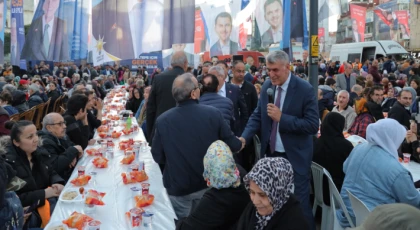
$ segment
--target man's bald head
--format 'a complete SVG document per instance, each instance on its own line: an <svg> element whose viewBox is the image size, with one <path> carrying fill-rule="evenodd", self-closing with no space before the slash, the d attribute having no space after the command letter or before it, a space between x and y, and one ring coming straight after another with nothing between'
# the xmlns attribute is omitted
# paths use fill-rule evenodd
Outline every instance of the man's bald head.
<svg viewBox="0 0 420 230"><path fill-rule="evenodd" d="M176 78L173 83L172 90L172 94L176 102L182 102L187 100L191 98L191 93L196 89L198 85L197 81L194 76L190 73L184 73Z"/></svg>

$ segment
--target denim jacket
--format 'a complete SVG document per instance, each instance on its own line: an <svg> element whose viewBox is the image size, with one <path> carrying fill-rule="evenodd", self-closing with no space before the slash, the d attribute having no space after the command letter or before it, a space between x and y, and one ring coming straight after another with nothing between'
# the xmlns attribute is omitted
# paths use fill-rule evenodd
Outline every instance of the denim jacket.
<svg viewBox="0 0 420 230"><path fill-rule="evenodd" d="M411 173L398 162L398 160L380 147L369 143L365 143L355 147L345 162L343 168L345 174L346 174L341 191L341 196L348 211L351 218L355 221L355 216L348 196L347 189L365 204L371 212L376 207L383 204L398 203L405 203L420 208L420 194L414 186L413 179ZM341 209L337 211L337 216L342 227L351 227Z"/></svg>

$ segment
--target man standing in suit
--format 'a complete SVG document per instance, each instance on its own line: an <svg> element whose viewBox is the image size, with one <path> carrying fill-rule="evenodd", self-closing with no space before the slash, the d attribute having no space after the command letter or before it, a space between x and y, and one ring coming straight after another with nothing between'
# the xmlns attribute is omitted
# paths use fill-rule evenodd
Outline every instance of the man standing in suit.
<svg viewBox="0 0 420 230"><path fill-rule="evenodd" d="M245 67L244 62L239 60L232 63L232 70L233 76L231 80L231 84L238 86L240 88L245 100L247 107L249 116L251 115L257 106L258 100L258 96L255 88L253 84L247 81L245 81Z"/></svg>
<svg viewBox="0 0 420 230"><path fill-rule="evenodd" d="M194 67L194 55L190 53L185 52L185 48L186 48L186 44L185 43L182 43L178 44L172 44L172 53L171 53L167 56L163 58L163 67L165 68L171 66L170 63L171 58L174 53L181 51L183 51L187 57L189 65L189 67L195 68Z"/></svg>
<svg viewBox="0 0 420 230"><path fill-rule="evenodd" d="M344 65L344 72L345 73L336 75L336 91L346 90L350 93L351 92L351 88L356 84L356 77L351 75L353 69L352 65L346 62L342 65Z"/></svg>
<svg viewBox="0 0 420 230"><path fill-rule="evenodd" d="M278 42L282 41L282 30L283 12L283 8L282 4L280 0L267 0L264 5L264 17L266 21L270 24L270 28L263 34L261 39L262 41L262 47L267 47L272 44Z"/></svg>
<svg viewBox="0 0 420 230"><path fill-rule="evenodd" d="M319 121L317 101L313 87L306 81L291 74L288 54L283 51L275 51L269 53L266 58L267 70L271 79L265 82L261 91L260 100L257 107L251 116L247 125L240 139L245 143L249 143L257 132L261 130L261 151L262 157L282 157L286 158L291 162L294 172L294 184L295 188L294 192L300 203L304 213L305 217L312 229L315 229L311 206L309 199L310 169L313 151L313 136L317 133L319 125ZM269 88L273 90L274 104L269 102L267 92Z"/></svg>
<svg viewBox="0 0 420 230"><path fill-rule="evenodd" d="M361 37L360 33L359 35L358 27L356 19L352 19L352 28L353 34L352 38L353 42L362 42Z"/></svg>
<svg viewBox="0 0 420 230"><path fill-rule="evenodd" d="M215 30L219 38L219 40L211 47L210 52L210 56L214 56L225 55L233 54L233 55L237 54L239 47L238 43L235 42L229 39L232 31L232 18L230 14L226 12L222 12L216 16L215 23Z"/></svg>
<svg viewBox="0 0 420 230"><path fill-rule="evenodd" d="M207 189L207 184L202 177L204 169L203 160L208 148L214 141L221 140L227 144L233 152L239 151L242 147L242 143L233 135L219 110L210 106L200 105L198 101L200 97L200 90L201 86L193 75L189 73L185 73L173 80L173 83L168 91L177 105L172 108L157 118L155 126L155 134L153 138L152 151L153 158L157 163L166 165L163 174L163 182L175 211L178 219L188 216L190 212L193 202L199 201Z"/></svg>
<svg viewBox="0 0 420 230"><path fill-rule="evenodd" d="M54 61L69 60L69 56L68 39L66 22L54 16L59 7L60 1L56 0L45 0L42 8L44 12L44 15L33 21L29 29L23 49L21 58L28 60L43 60Z"/></svg>
<svg viewBox="0 0 420 230"><path fill-rule="evenodd" d="M154 133L154 125L157 118L163 113L172 108L176 106L176 102L172 95L172 86L174 81L176 77L182 74L187 70L188 66L188 61L186 56L184 52L180 51L173 54L171 62L172 69L161 73L155 76L151 91L147 103L147 112L146 116L147 132L149 138L148 140L150 143L153 139Z"/></svg>
<svg viewBox="0 0 420 230"><path fill-rule="evenodd" d="M231 99L234 105L234 115L235 121L231 123L232 131L238 136L241 134L247 123L249 117L248 112L247 106L243 95L239 87L230 83L226 82L226 79L228 75L227 65L224 61L220 61L216 66L221 68L213 68L215 67L210 68L209 73L210 73L218 77L219 85L218 94L224 97Z"/></svg>

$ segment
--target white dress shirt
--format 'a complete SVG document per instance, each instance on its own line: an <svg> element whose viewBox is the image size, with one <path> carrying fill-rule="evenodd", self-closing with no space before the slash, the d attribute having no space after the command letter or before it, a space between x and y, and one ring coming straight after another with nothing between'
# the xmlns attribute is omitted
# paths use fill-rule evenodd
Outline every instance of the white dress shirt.
<svg viewBox="0 0 420 230"><path fill-rule="evenodd" d="M225 83L218 92L219 95L225 97L226 97L226 83Z"/></svg>
<svg viewBox="0 0 420 230"><path fill-rule="evenodd" d="M230 40L228 41L226 45L222 44L222 43L219 39L219 43L221 47L222 53L224 55L229 55L230 53Z"/></svg>
<svg viewBox="0 0 420 230"><path fill-rule="evenodd" d="M275 42L279 42L283 40L282 36L282 32L281 29L278 29L277 32L275 31L271 28L271 32L273 37L273 41Z"/></svg>
<svg viewBox="0 0 420 230"><path fill-rule="evenodd" d="M275 102L278 96L278 92L277 87L281 87L282 88L280 102L280 110L282 111L283 106L287 91L289 83L290 83L291 76L290 72L288 78L286 81L282 86L278 86L277 85L275 93L276 92L275 96L274 101ZM278 123L277 130L275 151L278 152L285 152L285 149L281 139L280 133L278 132L279 126L279 124Z"/></svg>
<svg viewBox="0 0 420 230"><path fill-rule="evenodd" d="M47 24L49 25L48 30L49 37L48 39L50 40L48 40L51 44L51 41L53 29L55 18L53 18L50 22L46 23L44 15L42 18L43 25L42 30L42 34L46 33L45 32L44 29L45 31L45 25Z"/></svg>

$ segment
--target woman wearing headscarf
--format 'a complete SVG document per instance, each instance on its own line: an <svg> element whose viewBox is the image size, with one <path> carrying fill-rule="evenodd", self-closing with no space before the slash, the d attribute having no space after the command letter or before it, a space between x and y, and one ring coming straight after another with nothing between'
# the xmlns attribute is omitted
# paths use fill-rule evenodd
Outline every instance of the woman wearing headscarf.
<svg viewBox="0 0 420 230"><path fill-rule="evenodd" d="M353 123L348 132L349 134L353 135L357 135L361 137L366 138L366 130L369 124L371 124L375 122L374 118L370 113L367 107L366 106L367 102L366 98L363 97L355 101L355 111L357 115L354 122Z"/></svg>
<svg viewBox="0 0 420 230"><path fill-rule="evenodd" d="M138 88L134 87L132 91L132 97L127 101L126 106L126 110L130 110L134 113L136 113L143 99L143 95L142 94Z"/></svg>
<svg viewBox="0 0 420 230"><path fill-rule="evenodd" d="M410 112L411 114L414 113L418 113L419 110L417 100L417 93L415 89L411 87L403 87L404 91L406 89L410 91L412 95L412 104L410 108Z"/></svg>
<svg viewBox="0 0 420 230"><path fill-rule="evenodd" d="M356 147L345 162L343 169L346 176L341 191L341 195L351 218L355 221L355 217L348 195L347 190L353 194L365 204L370 211L383 204L400 203L405 203L420 208L420 194L415 188L411 174L406 168L399 163L398 158L398 149L407 133L406 129L394 119L382 119L377 122L368 126L367 131L367 139L368 143L361 144ZM338 210L337 215L342 227L351 227L346 219L342 210Z"/></svg>
<svg viewBox="0 0 420 230"><path fill-rule="evenodd" d="M345 125L345 118L341 114L334 112L327 114L322 123L321 128L321 136L315 143L313 161L319 164L329 171L338 190L340 190L344 180L345 175L343 172L343 165L353 148L352 143L345 139L342 131ZM324 201L329 201L328 182L325 176L324 181Z"/></svg>
<svg viewBox="0 0 420 230"><path fill-rule="evenodd" d="M195 209L190 214L187 218L180 220L177 224L177 230L184 230L189 229L194 230L198 229L203 230L221 229L226 230L231 229L239 218L243 210L248 204L250 200L248 193L244 186L241 182L241 178L240 174L245 175L245 171L236 165L229 147L222 141L219 140L212 143L208 149L203 161L204 165L204 171L203 176L209 188L203 196Z"/></svg>
<svg viewBox="0 0 420 230"><path fill-rule="evenodd" d="M294 186L294 176L292 167L288 159L277 157L272 158L264 158L258 161L251 170L244 178L244 183L246 188L249 192L252 203L247 206L238 222L237 230L267 230L278 229L287 230L291 229L298 230L305 230L309 229L299 203L293 194Z"/></svg>
<svg viewBox="0 0 420 230"><path fill-rule="evenodd" d="M383 101L381 105L382 109L382 112L389 112L389 111L396 101L397 101L396 96L396 88L395 90L392 86L391 88L388 88L387 95L387 96Z"/></svg>

